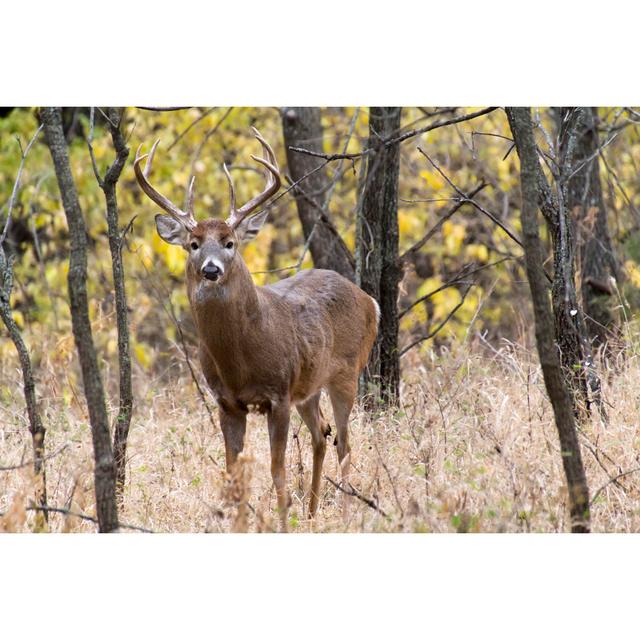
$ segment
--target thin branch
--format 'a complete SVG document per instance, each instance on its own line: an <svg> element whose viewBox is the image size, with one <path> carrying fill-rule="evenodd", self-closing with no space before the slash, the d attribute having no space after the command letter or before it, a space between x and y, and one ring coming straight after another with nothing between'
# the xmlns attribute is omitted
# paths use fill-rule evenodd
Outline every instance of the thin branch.
<svg viewBox="0 0 640 640"><path fill-rule="evenodd" d="M142 106L138 106L135 108L142 110L157 112L168 112L190 109L193 107L160 107Z"/></svg>
<svg viewBox="0 0 640 640"><path fill-rule="evenodd" d="M601 155L603 150L619 136L619 132L617 132L613 135L601 145L588 157L583 161L565 178L563 176L563 181L567 182L575 175L579 172L587 165L599 155Z"/></svg>
<svg viewBox="0 0 640 640"><path fill-rule="evenodd" d="M47 513L57 513L78 518L98 524L98 519L83 513L74 512L66 508L52 507L47 505L37 506L34 505L26 507L26 511L39 511ZM118 527L137 531L145 533L156 533L155 531L135 525L132 525L119 522Z"/></svg>
<svg viewBox="0 0 640 640"><path fill-rule="evenodd" d="M594 493L592 498L589 504L593 505L596 500L600 495L604 489L613 483L617 483L617 481L621 478L636 472L640 471L640 467L636 467L629 470L620 473L614 477L611 478Z"/></svg>
<svg viewBox="0 0 640 640"><path fill-rule="evenodd" d="M434 290L422 296L413 302L399 313L399 319L403 317L416 306L432 297L441 291L456 285L459 284L465 284L464 279L479 272L504 262L515 258L511 256L507 256L491 263L482 265L469 271L464 268L452 278Z"/></svg>
<svg viewBox="0 0 640 640"><path fill-rule="evenodd" d="M634 214L636 221L637 225L640 221L640 214L625 190L616 172L612 169L607 160L605 154L601 154L602 159L605 167L608 173L613 179L614 182L618 189L621 193L630 210Z"/></svg>
<svg viewBox="0 0 640 640"><path fill-rule="evenodd" d="M421 343L435 336L448 322L463 304L469 291L473 285L471 283L464 292L460 301L449 313L441 323L432 331L428 334L420 337L401 350L399 356L400 358L410 350Z"/></svg>
<svg viewBox="0 0 640 640"><path fill-rule="evenodd" d="M204 147L210 138L216 133L233 109L233 107L229 107L212 128L207 131L204 136L193 155L191 160L190 177L194 176L195 172L195 166L201 154Z"/></svg>
<svg viewBox="0 0 640 640"><path fill-rule="evenodd" d="M349 483L347 488L343 487L341 482L337 483L326 475L325 479L331 483L335 488L350 496L356 497L368 506L379 513L385 518L389 517L373 500L364 496L360 493Z"/></svg>
<svg viewBox="0 0 640 640"><path fill-rule="evenodd" d="M183 137L195 126L215 110L218 107L212 107L204 112L197 118L185 129L179 134L178 134L167 148L167 151L170 151L177 143Z"/></svg>
<svg viewBox="0 0 640 640"><path fill-rule="evenodd" d="M452 118L448 120L439 120L423 128L411 130L399 136L386 139L381 141L381 146L385 147L401 143L408 139L431 131L443 127L474 119L487 114L497 109L499 107L490 107L472 113ZM329 162L337 160L356 160L368 155L373 151L373 148L369 148L361 152L348 154L346 153L330 154L326 154L296 147L289 147L291 151L322 158Z"/></svg>
<svg viewBox="0 0 640 640"><path fill-rule="evenodd" d="M0 246L4 243L12 220L12 213L19 188L22 174L26 158L29 152L36 140L39 134L45 125L41 124L38 128L25 149L22 149L22 145L18 137L18 143L21 153L21 161L19 166L17 175L7 207L7 215L2 234L0 236Z"/></svg>
<svg viewBox="0 0 640 640"><path fill-rule="evenodd" d="M100 188L104 189L104 182L100 174L95 155L93 147L94 128L95 120L95 107L90 107L89 129L89 133L87 137L87 143L94 174Z"/></svg>
<svg viewBox="0 0 640 640"><path fill-rule="evenodd" d="M471 134L473 139L474 136L479 136L494 137L502 139L508 141L512 144L514 142L512 138L503 135L490 132L483 132L473 131Z"/></svg>
<svg viewBox="0 0 640 640"><path fill-rule="evenodd" d="M521 247L523 247L521 240L503 223L493 214L487 210L469 196L459 189L451 180L429 156L422 148L418 146L418 150L431 164L441 176L458 194L464 202L468 202L485 215L498 226L513 240Z"/></svg>
<svg viewBox="0 0 640 640"><path fill-rule="evenodd" d="M427 232L424 237L413 245L399 257L400 262L405 262L411 258L413 254L417 253L440 228L444 223L448 219L456 213L463 205L468 203L471 204L470 200L488 185L486 183L482 183L469 194L468 199L454 198L456 201L456 205L443 215L433 227Z"/></svg>

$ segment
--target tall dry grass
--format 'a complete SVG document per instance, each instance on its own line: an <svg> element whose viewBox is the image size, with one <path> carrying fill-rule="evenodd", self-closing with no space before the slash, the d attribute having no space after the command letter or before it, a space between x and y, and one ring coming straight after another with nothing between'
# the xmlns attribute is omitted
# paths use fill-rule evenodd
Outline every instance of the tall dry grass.
<svg viewBox="0 0 640 640"><path fill-rule="evenodd" d="M477 340L426 359L413 352L404 358L402 407L397 411L366 414L356 407L351 420L352 468L351 483L366 502L352 496L348 521L342 520L341 493L328 481L323 479L320 510L314 522L305 519L311 471L311 436L296 413L292 419L288 451L288 482L291 495L290 532L567 532L566 494L557 437L538 362L527 348L506 341L491 347ZM243 463L231 479L224 472L224 448L221 433L212 423L192 380L185 370L170 382L138 370L135 381L136 403L128 450L127 483L121 521L160 532L276 531L277 525L276 502L269 471L269 445L264 417L250 415ZM628 352L611 364L600 363L609 420L606 426L596 413L580 435L591 494L598 494L592 508L592 530L602 532L640 531L640 488L638 423L640 364L636 355ZM70 401L63 392L69 380L51 356L38 362L40 405L48 431L46 445L49 453L65 448L47 462L49 505L95 516L92 485L92 455L90 430L80 389L74 387ZM0 466L31 460L31 446L17 362L0 362ZM34 491L30 466L17 470L0 472L0 526L7 531L33 531L36 515L27 509ZM72 516L50 514L50 531L95 531L95 524ZM337 482L339 475L335 447L329 446L323 474ZM330 404L324 399L324 414L330 414ZM105 369L109 380L115 379L112 369Z"/></svg>

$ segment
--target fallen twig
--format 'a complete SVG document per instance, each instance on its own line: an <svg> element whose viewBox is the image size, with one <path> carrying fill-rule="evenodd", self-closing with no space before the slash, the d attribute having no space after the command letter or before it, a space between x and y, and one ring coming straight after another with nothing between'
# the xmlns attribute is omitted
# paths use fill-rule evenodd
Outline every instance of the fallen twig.
<svg viewBox="0 0 640 640"><path fill-rule="evenodd" d="M363 502L368 506L381 514L385 518L389 517L373 500L362 495L349 483L347 488L343 487L342 483L337 483L326 475L325 479L331 483L338 490L346 494L357 498Z"/></svg>
<svg viewBox="0 0 640 640"><path fill-rule="evenodd" d="M591 499L589 504L592 505L600 495L605 488L611 484L616 483L621 478L636 472L640 471L640 467L635 467L635 468L625 471L611 478L594 493Z"/></svg>

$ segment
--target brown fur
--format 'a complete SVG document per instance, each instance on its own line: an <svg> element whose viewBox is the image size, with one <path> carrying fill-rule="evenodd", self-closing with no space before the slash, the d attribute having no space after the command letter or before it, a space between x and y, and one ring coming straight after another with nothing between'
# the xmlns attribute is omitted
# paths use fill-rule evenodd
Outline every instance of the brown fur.
<svg viewBox="0 0 640 640"><path fill-rule="evenodd" d="M377 333L377 309L374 300L351 282L333 271L314 269L306 270L272 285L256 287L239 251L235 250L231 258L225 258L220 248L231 239L237 242L235 231L218 219L199 222L187 239L186 246L195 239L200 243L199 258L190 255L187 266L187 289L200 341L200 359L204 374L219 405L221 426L225 440L228 467L232 466L243 447L247 411L253 408L267 414L272 452L272 473L277 492L282 526L286 527L288 500L284 484L284 461L291 404L295 404L312 433L314 460L310 513L314 514L317 508L321 470L329 427L319 408L320 393L323 388L329 392L336 420L338 453L345 481L348 477L349 451L347 424L356 393L358 376L367 361ZM210 282L199 276L201 263L213 255L226 263L220 282Z"/></svg>

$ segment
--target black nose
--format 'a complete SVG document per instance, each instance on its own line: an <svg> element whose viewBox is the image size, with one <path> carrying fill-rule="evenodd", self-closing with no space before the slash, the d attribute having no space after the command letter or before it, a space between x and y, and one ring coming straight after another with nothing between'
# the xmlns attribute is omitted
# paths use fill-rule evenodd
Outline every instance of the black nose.
<svg viewBox="0 0 640 640"><path fill-rule="evenodd" d="M206 263L202 268L202 273L205 278L215 281L221 275L221 271L219 267L211 263Z"/></svg>

